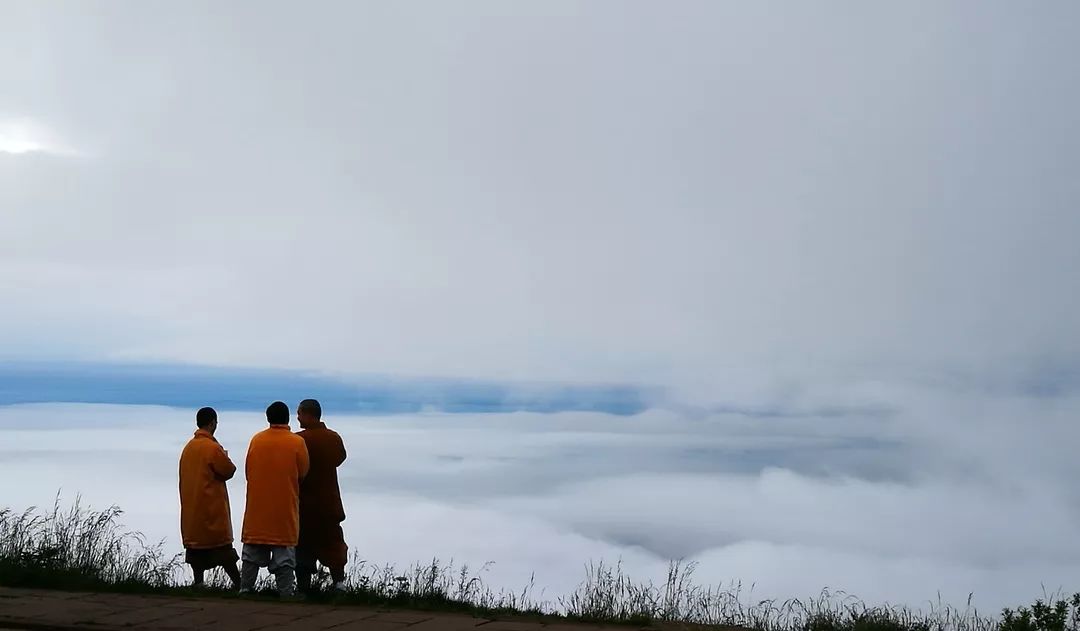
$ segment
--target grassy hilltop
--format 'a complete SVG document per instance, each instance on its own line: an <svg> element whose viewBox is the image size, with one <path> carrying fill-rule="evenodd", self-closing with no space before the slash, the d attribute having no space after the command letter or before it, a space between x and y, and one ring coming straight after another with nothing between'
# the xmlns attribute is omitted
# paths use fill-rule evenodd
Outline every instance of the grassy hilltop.
<svg viewBox="0 0 1080 631"><path fill-rule="evenodd" d="M963 611L944 605L925 612L889 606L870 607L844 594L824 592L814 599L746 603L741 586L711 587L693 583L693 565L673 562L664 584L634 582L618 565L588 565L583 581L573 593L550 600L537 600L531 583L519 592L495 591L483 583L480 571L435 560L400 571L390 566L374 566L356 558L350 568L348 591L331 596L326 577L320 575L312 601L331 601L338 605L376 605L425 610L445 610L487 615L509 615L613 623L683 623L713 627L733 627L769 631L1080 631L1080 593L1070 598L1048 597L1016 610L1006 609L996 616L984 616L969 606ZM69 509L56 502L50 511L0 509L0 586L67 590L191 594L191 588L186 586L181 554L169 554L161 544L148 543L139 533L125 530L119 520L123 512L115 506L101 511L85 508L76 501ZM237 598L224 589L224 577L219 574L201 594ZM268 583L261 597L274 597Z"/></svg>

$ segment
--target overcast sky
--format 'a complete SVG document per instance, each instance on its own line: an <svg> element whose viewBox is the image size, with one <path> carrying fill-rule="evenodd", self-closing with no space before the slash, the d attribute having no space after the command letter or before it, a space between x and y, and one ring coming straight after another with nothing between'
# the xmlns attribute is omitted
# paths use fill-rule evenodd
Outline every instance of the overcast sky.
<svg viewBox="0 0 1080 631"><path fill-rule="evenodd" d="M11 354L44 353L431 375L607 380L697 381L711 394L724 384L709 377L795 364L812 372L832 362L956 362L976 366L1080 352L1080 293L1076 289L1080 141L1079 8L1072 2L914 2L889 6L826 2L797 6L766 3L546 1L441 3L3 2L0 29L0 194L4 348Z"/></svg>
<svg viewBox="0 0 1080 631"><path fill-rule="evenodd" d="M663 467L636 489L694 489L758 507L764 485L776 482L827 514L852 503L888 515L890 493L911 493L905 507L924 516L944 506L994 527L971 545L1006 557L971 555L972 582L993 583L982 568L1017 568L1046 541L1056 541L1066 566L1080 557L1070 540L1001 521L1043 522L1050 531L1080 527L1073 447L1080 404L1080 4L1073 2L570 2L0 2L0 360L178 363L371 375L571 384L632 384L660 392L653 411L693 442L730 439L714 423L750 423L755 466L709 464L688 481ZM568 527L611 541L647 543L652 554L703 554L723 542L604 530L584 518ZM785 502L729 531L731 541L785 545L792 536L768 528L794 509ZM687 458L685 451L629 453L600 449L622 465L580 475L624 484L630 462ZM840 531L802 519L802 527L852 542L849 555L882 528L873 519ZM932 559L942 548L904 512L914 559ZM769 450L765 446L823 430L850 449L814 443ZM599 482L574 487L557 500L585 504L612 491ZM552 518L555 504L533 497L517 510ZM703 462L733 462L731 452L701 452ZM908 566L913 591L932 569Z"/></svg>

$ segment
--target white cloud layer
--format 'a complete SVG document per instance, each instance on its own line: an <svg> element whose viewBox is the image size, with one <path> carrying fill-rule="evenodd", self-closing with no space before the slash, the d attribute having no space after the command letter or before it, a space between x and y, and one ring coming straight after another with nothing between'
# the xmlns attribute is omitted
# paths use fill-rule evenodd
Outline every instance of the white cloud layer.
<svg viewBox="0 0 1080 631"><path fill-rule="evenodd" d="M969 397L920 390L907 393L903 411L876 431L845 420L817 416L811 424L716 415L692 421L659 410L623 419L600 414L425 415L382 418L327 418L344 435L350 456L342 472L349 542L366 560L403 564L435 557L478 565L494 560L488 579L496 586L520 589L535 571L537 586L553 598L576 587L587 561L622 561L630 573L641 579L662 579L668 558L697 560L699 582L754 585L754 597L808 597L826 587L853 593L870 601L924 606L938 597L962 606L971 591L979 608L991 611L1058 588L1074 589L1080 558L1074 535L1080 525L1072 450L1078 431L1070 421L1080 409L1077 396L1052 404L1061 414L1046 414L1045 403L1025 397L1002 399L1000 410L967 425L967 435L950 437L944 420ZM0 408L0 427L9 439L0 450L0 476L22 482L4 486L4 503L19 507L45 503L61 488L69 499L77 492L98 506L118 503L129 511L125 523L177 547L176 459L192 428L192 411L120 406L45 405ZM219 438L239 464L251 434L265 426L260 413L224 413ZM1041 439L1008 430L1021 418L1042 418ZM236 526L242 521L243 475L230 485ZM889 442L869 440L868 434L892 434ZM1018 466L1036 458L1046 466Z"/></svg>

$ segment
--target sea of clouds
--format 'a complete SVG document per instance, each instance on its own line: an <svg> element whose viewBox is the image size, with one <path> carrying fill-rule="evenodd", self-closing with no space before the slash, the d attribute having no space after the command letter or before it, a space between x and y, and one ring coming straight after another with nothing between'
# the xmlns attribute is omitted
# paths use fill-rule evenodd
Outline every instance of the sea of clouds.
<svg viewBox="0 0 1080 631"><path fill-rule="evenodd" d="M1014 392L973 396L957 389L922 386L892 391L894 407L773 411L767 416L731 411L694 414L657 408L628 418L596 413L428 414L379 417L327 415L327 421L344 436L350 457L341 471L349 545L366 561L401 565L438 558L478 566L493 562L484 576L492 586L519 590L535 576L537 592L551 598L571 591L583 578L587 562L620 562L638 580L662 580L670 559L696 560L698 582L753 586L752 598L811 596L826 588L851 592L868 601L924 606L939 599L961 605L973 591L976 605L991 610L1056 588L1073 589L1080 564L1074 457L1077 393L1051 397ZM127 525L178 551L177 457L193 428L193 411L158 407L48 404L0 407L0 475L5 481L3 504L16 508L49 504L59 490L68 503L78 494L92 506L121 505ZM241 469L230 486L237 533L244 507L243 459L248 439L266 423L260 413L223 412L218 437ZM1023 418L1038 419L1039 431L1030 431Z"/></svg>

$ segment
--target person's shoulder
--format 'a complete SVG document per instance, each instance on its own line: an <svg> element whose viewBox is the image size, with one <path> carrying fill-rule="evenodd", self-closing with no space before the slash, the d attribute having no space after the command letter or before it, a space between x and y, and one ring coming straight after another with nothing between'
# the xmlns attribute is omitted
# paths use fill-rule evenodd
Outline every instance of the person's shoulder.
<svg viewBox="0 0 1080 631"><path fill-rule="evenodd" d="M302 451L307 452L308 448L307 440L298 433L289 433L291 448L298 452Z"/></svg>
<svg viewBox="0 0 1080 631"><path fill-rule="evenodd" d="M306 439L311 438L316 438L330 436L339 436L336 432L324 425L303 429L296 434Z"/></svg>
<svg viewBox="0 0 1080 631"><path fill-rule="evenodd" d="M181 452L181 456L182 458L187 455L192 453L200 448L200 442L197 437L191 437L185 444Z"/></svg>
<svg viewBox="0 0 1080 631"><path fill-rule="evenodd" d="M266 439L270 437L270 429L264 429L255 433L252 437L250 443L254 445L254 444L265 441Z"/></svg>
<svg viewBox="0 0 1080 631"><path fill-rule="evenodd" d="M206 437L197 435L192 437L185 446L181 454L181 460L194 458L201 460L210 457L210 455L222 448L217 442Z"/></svg>
<svg viewBox="0 0 1080 631"><path fill-rule="evenodd" d="M191 449L192 450L205 449L216 444L216 442L201 434L194 434L187 442L185 446L185 450Z"/></svg>

